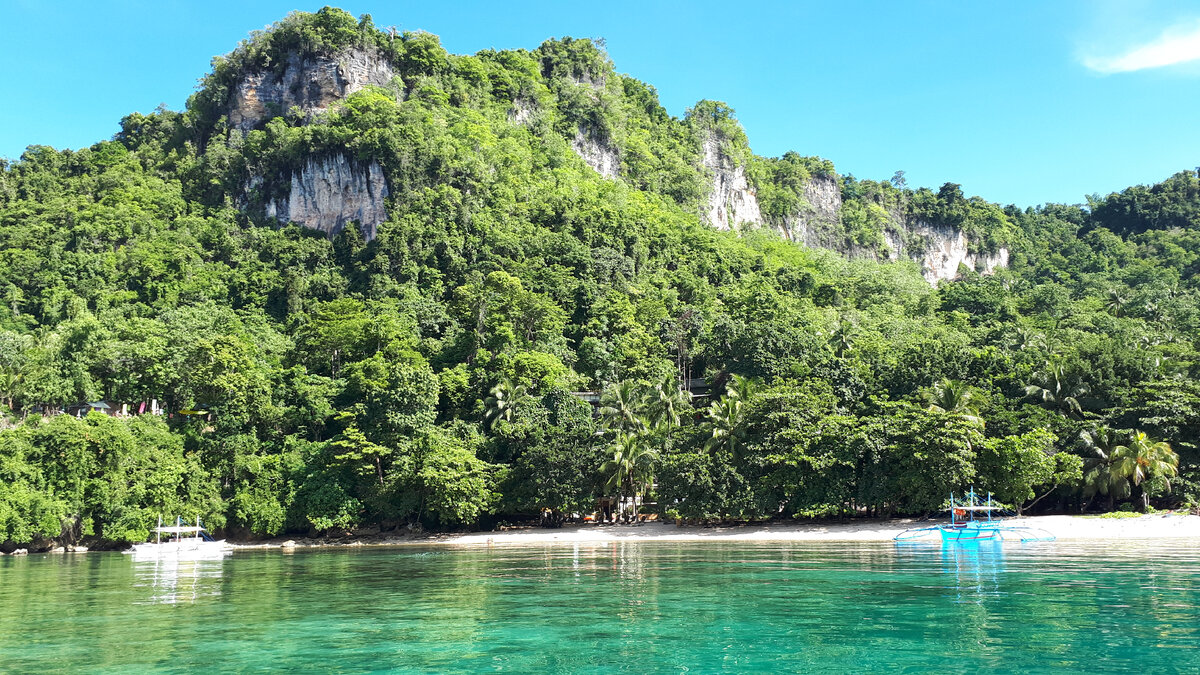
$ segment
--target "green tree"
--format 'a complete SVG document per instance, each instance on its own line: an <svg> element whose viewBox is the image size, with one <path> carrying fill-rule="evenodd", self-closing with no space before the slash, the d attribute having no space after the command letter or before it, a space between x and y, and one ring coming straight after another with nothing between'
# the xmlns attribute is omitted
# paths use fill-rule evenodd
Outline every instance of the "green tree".
<svg viewBox="0 0 1200 675"><path fill-rule="evenodd" d="M925 392L925 399L931 412L955 415L970 423L983 427L985 422L979 414L978 408L975 402L978 392L975 388L960 381L944 378Z"/></svg>
<svg viewBox="0 0 1200 675"><path fill-rule="evenodd" d="M490 428L495 429L498 423L502 421L512 423L521 407L532 399L527 388L523 385L516 384L506 377L494 386L484 404L485 410L484 420Z"/></svg>
<svg viewBox="0 0 1200 675"><path fill-rule="evenodd" d="M1148 478L1161 477L1167 480L1167 490L1170 489L1169 479L1177 476L1179 459L1168 443L1151 439L1145 432L1138 430L1131 435L1127 445L1117 446L1112 452L1111 474L1118 479L1131 481L1134 487L1140 487ZM1143 509L1149 509L1149 491L1142 489Z"/></svg>
<svg viewBox="0 0 1200 675"><path fill-rule="evenodd" d="M1068 417L1072 416L1082 418L1083 414L1080 398L1090 393L1090 389L1077 374L1069 372L1061 360L1056 359L1047 362L1044 369L1035 375L1033 382L1025 387L1026 395L1033 398L1046 407L1060 412Z"/></svg>
<svg viewBox="0 0 1200 675"><path fill-rule="evenodd" d="M638 507L637 498L648 490L653 482L655 468L659 458L659 452L648 445L645 433L618 433L610 447L613 456L601 466L601 474L607 477L605 487L618 493L623 503L627 498L632 505L632 518L635 523L638 517Z"/></svg>

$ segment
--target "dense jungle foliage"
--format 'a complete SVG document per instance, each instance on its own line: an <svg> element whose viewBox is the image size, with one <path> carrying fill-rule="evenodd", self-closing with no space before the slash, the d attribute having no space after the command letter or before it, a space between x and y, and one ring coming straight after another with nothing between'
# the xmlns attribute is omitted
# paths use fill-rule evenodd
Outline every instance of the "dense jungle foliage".
<svg viewBox="0 0 1200 675"><path fill-rule="evenodd" d="M232 536L384 529L412 523L445 528L595 510L598 497L644 495L642 509L687 519L754 519L931 512L953 491L973 485L1020 509L1194 503L1200 498L1200 261L1200 181L1190 172L1073 206L999 207L948 184L937 190L837 176L830 162L791 153L776 159L756 157L727 105L701 101L681 119L666 114L652 87L617 72L591 40L550 40L537 49L451 55L426 33L390 34L336 9L294 14L219 60L185 110L128 115L117 137L74 152L33 145L17 160L0 164L0 399L8 417L0 438L0 541L142 539L158 514L198 516ZM707 178L699 160L704 138L718 138L726 154L745 167L771 223L805 209L804 185L817 177L836 178L846 203L836 236L849 247L879 250L888 219L911 218L960 228L981 249L1009 248L1010 266L989 277L968 270L932 289L914 263L853 259L787 242L771 227L719 233L697 217ZM286 176L309 157L337 152L380 162L391 189L388 220L369 243L353 226L334 236L268 222L247 207L246 186L253 176ZM240 72L277 66L291 53L330 54L351 45L379 50L400 74L389 88L365 88L315 120L287 111L248 135L229 128L222 112ZM572 153L569 140L581 129L621 152L621 178L604 179ZM164 415L49 414L100 399L134 413L162 405ZM574 393L601 391L595 408Z"/></svg>

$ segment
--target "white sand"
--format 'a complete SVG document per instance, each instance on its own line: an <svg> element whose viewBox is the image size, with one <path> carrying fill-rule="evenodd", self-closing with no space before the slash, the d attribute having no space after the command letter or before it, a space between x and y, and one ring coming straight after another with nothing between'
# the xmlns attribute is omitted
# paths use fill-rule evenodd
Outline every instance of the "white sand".
<svg viewBox="0 0 1200 675"><path fill-rule="evenodd" d="M233 545L237 548L286 548L421 545L534 545L619 542L689 542L712 541L748 542L888 542L897 534L909 528L928 527L942 521L933 520L917 522L911 519L889 520L866 520L843 523L777 523L759 525L712 527L684 526L654 522L636 525L587 525L550 529L534 527L475 533L364 537L360 538L282 541L278 540ZM1200 545L1200 516L1162 514L1123 518L1107 518L1080 516L1044 516L1005 519L1010 524L1044 530L1060 540L1085 541L1104 541L1193 540Z"/></svg>
<svg viewBox="0 0 1200 675"><path fill-rule="evenodd" d="M425 542L466 545L514 545L627 541L740 541L744 542L889 541L898 533L911 527L927 527L939 521L880 520L826 524L780 524L720 527L677 526L663 523L609 526L590 525L549 529L536 528L429 537ZM1195 539L1200 544L1200 516L1172 515L1151 515L1119 519L1075 516L1044 516L1006 519L1007 523L1044 530L1063 540Z"/></svg>

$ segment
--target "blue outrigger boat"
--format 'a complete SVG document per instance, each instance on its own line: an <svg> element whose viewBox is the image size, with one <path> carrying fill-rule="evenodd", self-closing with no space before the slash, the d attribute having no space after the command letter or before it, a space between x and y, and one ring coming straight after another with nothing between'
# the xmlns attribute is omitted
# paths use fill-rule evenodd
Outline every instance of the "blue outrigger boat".
<svg viewBox="0 0 1200 675"><path fill-rule="evenodd" d="M951 493L948 510L952 513L950 523L921 528L909 529L895 536L893 540L898 542L919 540L939 534L943 543L973 543L991 541L1018 540L1023 542L1038 541L1054 541L1054 535L1042 529L1013 525L993 516L994 512L1005 510L1003 506L994 503L990 492L985 503L981 503L972 488L962 500L957 500Z"/></svg>

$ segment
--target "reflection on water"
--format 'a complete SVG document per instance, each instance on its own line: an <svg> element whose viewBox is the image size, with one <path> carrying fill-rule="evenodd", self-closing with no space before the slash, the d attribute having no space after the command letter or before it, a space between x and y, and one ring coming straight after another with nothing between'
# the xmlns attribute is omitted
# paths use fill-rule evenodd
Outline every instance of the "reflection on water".
<svg viewBox="0 0 1200 675"><path fill-rule="evenodd" d="M195 603L198 599L220 596L224 559L181 560L176 558L162 558L149 560L133 559L134 588L149 590L149 596L135 600L135 604L166 604Z"/></svg>
<svg viewBox="0 0 1200 675"><path fill-rule="evenodd" d="M223 561L138 560L118 555L0 557L0 671L170 672L339 669L349 672L668 672L1200 672L1200 542L940 545L663 543L599 542L548 546L310 551L239 551Z"/></svg>

